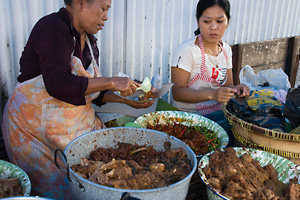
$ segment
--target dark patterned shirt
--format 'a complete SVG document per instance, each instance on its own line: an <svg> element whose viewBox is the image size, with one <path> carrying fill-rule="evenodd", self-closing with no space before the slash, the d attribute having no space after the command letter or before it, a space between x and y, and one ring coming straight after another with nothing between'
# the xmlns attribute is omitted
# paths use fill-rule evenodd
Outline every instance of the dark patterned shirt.
<svg viewBox="0 0 300 200"><path fill-rule="evenodd" d="M83 53L81 51L80 34L72 27L69 14L65 8L61 8L59 12L53 13L42 18L36 23L30 35L27 43L20 59L20 74L17 79L20 83L29 80L42 74L46 89L49 94L54 97L65 102L75 105L85 105L86 103L84 95L88 85L88 78L74 75L71 72L70 62L72 53L82 61L84 67L87 68L91 62L92 59L91 54L87 45L86 44ZM93 35L88 35L91 43L95 59L98 64L99 56L99 50L97 46L96 39ZM96 99L92 101L98 105L102 105L102 99L105 92L101 92L101 95ZM76 41L74 45L74 37Z"/></svg>

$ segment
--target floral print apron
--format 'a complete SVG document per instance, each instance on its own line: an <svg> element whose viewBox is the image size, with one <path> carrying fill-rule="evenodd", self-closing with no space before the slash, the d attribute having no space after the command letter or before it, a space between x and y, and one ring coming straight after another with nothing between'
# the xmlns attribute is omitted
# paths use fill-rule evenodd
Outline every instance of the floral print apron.
<svg viewBox="0 0 300 200"><path fill-rule="evenodd" d="M188 83L188 88L197 89L195 90L201 89L202 86L201 81L208 82L206 83L210 83L215 87L220 87L221 85L226 83L226 73L227 67L219 67L221 68L214 67L212 68L212 72L209 76L207 72L206 59L203 41L201 34L199 34L197 38L199 43L202 57L201 71L195 75L193 79L191 79ZM206 101L204 102L196 103L194 109L198 111L201 115L205 115L222 109L222 103L215 101ZM223 47L222 43L220 41L219 45L222 49L222 53L226 61L227 64L228 61L228 57L226 52ZM222 75L222 73L224 74L225 72L225 79Z"/></svg>
<svg viewBox="0 0 300 200"><path fill-rule="evenodd" d="M17 85L6 106L5 112L7 119L7 131L3 135L9 159L12 162L21 168L29 175L32 186L32 191L37 195L57 199L69 199L69 194L68 183L65 172L57 168L54 162L54 152L57 148L64 150L68 143L77 137L85 133L95 130L103 128L101 120L95 115L92 100L99 96L100 92L85 96L87 105L77 106L56 99L49 95L45 88L42 75ZM86 71L79 58L72 55L70 64L74 75L82 76L90 78L101 76L96 62L93 53L90 42L86 35L86 40L92 56L92 62Z"/></svg>

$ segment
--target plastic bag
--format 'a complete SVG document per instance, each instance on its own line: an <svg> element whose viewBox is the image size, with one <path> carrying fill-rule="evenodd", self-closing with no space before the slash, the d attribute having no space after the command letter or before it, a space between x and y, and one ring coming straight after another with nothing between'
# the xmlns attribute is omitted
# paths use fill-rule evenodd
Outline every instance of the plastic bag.
<svg viewBox="0 0 300 200"><path fill-rule="evenodd" d="M270 90L265 89L258 91L250 91L250 97L238 98L233 98L227 103L227 107L228 111L235 115L237 117L243 120L257 125L261 127L279 131L285 132L285 121L282 113L283 113L284 106L280 102L280 101L275 98L273 92Z"/></svg>
<svg viewBox="0 0 300 200"><path fill-rule="evenodd" d="M281 89L287 91L288 91L291 86L288 76L285 73L281 68L277 69L270 69L261 71L256 74L254 72L251 66L247 65L246 66L242 68L239 74L239 78L240 82L248 86L250 90L259 90L263 88L261 87L265 87L274 88L275 90L279 90Z"/></svg>
<svg viewBox="0 0 300 200"><path fill-rule="evenodd" d="M248 105L254 110L259 109L264 109L264 108L272 106L273 107L278 107L278 108L283 110L284 108L283 104L277 99L272 89L263 89L261 90L257 90L251 91L251 95L247 101Z"/></svg>
<svg viewBox="0 0 300 200"><path fill-rule="evenodd" d="M287 95L286 100L283 116L286 118L290 121L294 128L298 127L300 124L300 86L297 87L299 88L290 88Z"/></svg>

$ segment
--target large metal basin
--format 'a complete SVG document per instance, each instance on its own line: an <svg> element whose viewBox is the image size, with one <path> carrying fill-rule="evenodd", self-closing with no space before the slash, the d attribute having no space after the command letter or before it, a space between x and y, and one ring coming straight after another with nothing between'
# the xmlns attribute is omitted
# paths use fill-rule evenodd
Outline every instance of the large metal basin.
<svg viewBox="0 0 300 200"><path fill-rule="evenodd" d="M183 142L174 137L170 136L161 132L142 128L135 128L124 127L120 128L112 128L99 130L88 133L81 136L71 142L64 151L67 161L69 177L71 181L69 183L72 196L72 199L87 199L91 200L96 199L104 199L102 200L112 199L116 200L121 198L124 193L127 192L133 197L144 200L153 200L170 199L183 200L186 198L191 178L197 167L197 161L196 156L190 148ZM89 181L79 176L73 171L71 170L70 166L80 163L80 158L88 158L89 154L91 151L100 147L117 147L117 141L142 145L144 144L151 145L157 150L163 151L164 149L163 145L165 141L169 141L172 143L171 148L177 148L181 147L184 148L192 166L192 170L188 176L182 180L174 184L165 187L146 190L126 190L103 186Z"/></svg>

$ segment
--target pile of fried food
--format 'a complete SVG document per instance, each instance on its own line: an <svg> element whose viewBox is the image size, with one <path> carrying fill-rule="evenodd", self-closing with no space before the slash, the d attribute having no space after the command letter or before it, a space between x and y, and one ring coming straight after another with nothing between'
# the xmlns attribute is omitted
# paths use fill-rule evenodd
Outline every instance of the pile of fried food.
<svg viewBox="0 0 300 200"><path fill-rule="evenodd" d="M92 182L105 186L121 189L131 189L135 190L159 188L173 184L183 179L191 172L192 168L185 152L183 148L170 149L171 142L165 142L163 146L167 149L164 151L157 151L151 146L123 143L118 143L119 148L105 148L101 147L90 152L89 159L82 158L80 164L75 164L70 168L78 175Z"/></svg>
<svg viewBox="0 0 300 200"><path fill-rule="evenodd" d="M253 159L250 155L245 153L240 157L237 156L235 150L232 148L226 148L224 151L218 150L211 154L209 161L209 166L202 168L203 171L211 187L220 194L230 199L237 200L300 200L300 185L298 184L296 179L291 179L287 185L278 180L278 175L274 167L270 164L262 167L259 162Z"/></svg>
<svg viewBox="0 0 300 200"><path fill-rule="evenodd" d="M17 196L22 196L22 189L20 184L18 180L18 178L9 178L5 179L0 179L0 198L12 197Z"/></svg>

